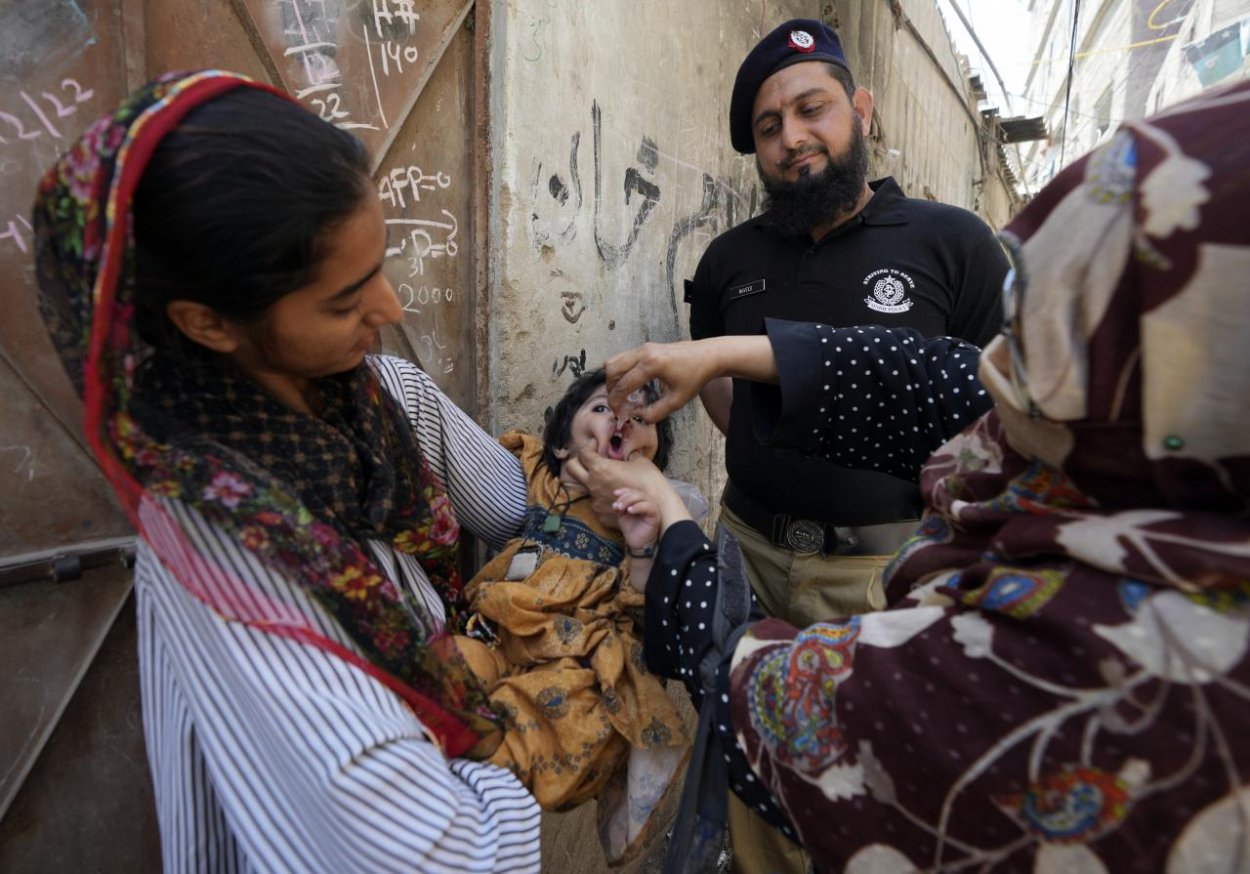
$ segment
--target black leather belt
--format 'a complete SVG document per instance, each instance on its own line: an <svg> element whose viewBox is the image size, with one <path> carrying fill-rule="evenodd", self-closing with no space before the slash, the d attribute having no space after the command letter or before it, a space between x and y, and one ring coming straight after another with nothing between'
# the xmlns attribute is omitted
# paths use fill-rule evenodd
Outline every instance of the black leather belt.
<svg viewBox="0 0 1250 874"><path fill-rule="evenodd" d="M775 513L751 500L730 481L726 487L723 498L724 504L744 522L770 540L773 545L800 554L822 553L826 555L881 555L894 553L915 530L918 521L910 520L867 526L837 526L815 520L801 518L782 513Z"/></svg>

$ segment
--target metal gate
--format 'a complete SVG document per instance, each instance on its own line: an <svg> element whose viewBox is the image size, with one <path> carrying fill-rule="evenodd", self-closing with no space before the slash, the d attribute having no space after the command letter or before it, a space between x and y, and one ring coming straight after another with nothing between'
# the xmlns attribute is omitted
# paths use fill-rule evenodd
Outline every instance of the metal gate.
<svg viewBox="0 0 1250 874"><path fill-rule="evenodd" d="M133 551L133 535L87 450L79 428L80 406L44 333L35 302L29 211L38 177L91 121L110 109L128 92L162 71L213 67L234 70L281 87L324 118L359 135L373 156L373 172L388 224L387 274L402 299L405 320L383 337L387 349L418 361L463 408L474 411L477 385L475 289L480 283L474 218L485 188L481 124L485 76L475 33L489 18L464 0L0 0L0 436L0 778L0 870L150 870L159 866L157 836L141 733L128 557Z"/></svg>

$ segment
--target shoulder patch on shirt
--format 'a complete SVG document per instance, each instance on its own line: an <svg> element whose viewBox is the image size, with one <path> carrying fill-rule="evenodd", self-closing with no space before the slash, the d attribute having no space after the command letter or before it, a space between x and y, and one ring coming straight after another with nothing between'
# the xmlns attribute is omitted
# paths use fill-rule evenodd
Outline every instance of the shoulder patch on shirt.
<svg viewBox="0 0 1250 874"><path fill-rule="evenodd" d="M766 287L766 283L764 279L760 279L744 285L731 289L728 294L728 299L732 301L747 296L765 291Z"/></svg>
<svg viewBox="0 0 1250 874"><path fill-rule="evenodd" d="M683 302L687 304L693 303L694 293L694 282L690 279L683 280L684 295Z"/></svg>

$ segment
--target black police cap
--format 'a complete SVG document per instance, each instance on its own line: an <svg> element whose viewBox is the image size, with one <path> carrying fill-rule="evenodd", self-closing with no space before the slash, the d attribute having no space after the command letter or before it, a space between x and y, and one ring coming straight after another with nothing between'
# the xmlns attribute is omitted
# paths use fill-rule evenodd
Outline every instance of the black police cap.
<svg viewBox="0 0 1250 874"><path fill-rule="evenodd" d="M794 19L780 25L761 40L747 56L738 70L732 93L729 118L731 141L734 148L742 154L752 154L755 150L751 119L751 114L757 92L765 80L778 71L793 64L810 61L828 61L849 69L839 38L833 29L819 21L807 19Z"/></svg>

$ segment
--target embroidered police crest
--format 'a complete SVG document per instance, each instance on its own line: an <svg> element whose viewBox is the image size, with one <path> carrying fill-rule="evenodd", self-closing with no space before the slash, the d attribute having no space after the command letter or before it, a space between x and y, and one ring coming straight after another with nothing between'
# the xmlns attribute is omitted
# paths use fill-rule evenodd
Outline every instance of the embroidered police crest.
<svg viewBox="0 0 1250 874"><path fill-rule="evenodd" d="M895 314L906 312L914 305L914 301L907 295L909 291L914 291L915 284L912 278L906 273L888 268L884 268L873 272L866 276L862 283L866 287L871 287L871 295L864 299L869 308L878 312Z"/></svg>

